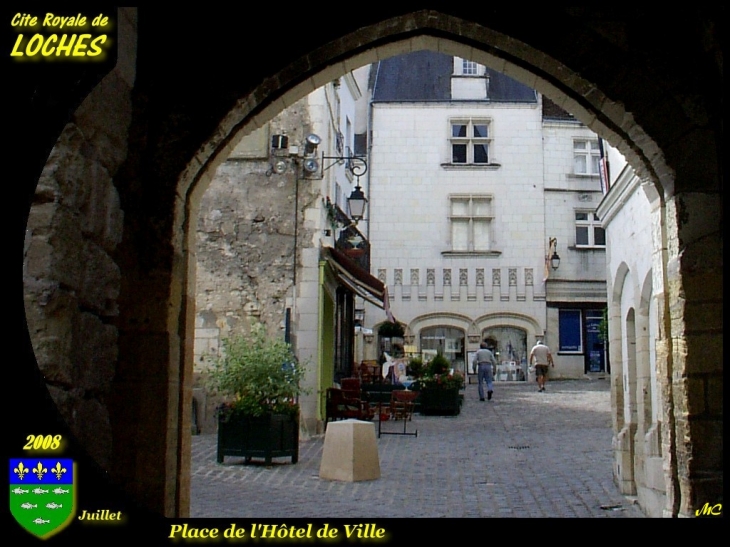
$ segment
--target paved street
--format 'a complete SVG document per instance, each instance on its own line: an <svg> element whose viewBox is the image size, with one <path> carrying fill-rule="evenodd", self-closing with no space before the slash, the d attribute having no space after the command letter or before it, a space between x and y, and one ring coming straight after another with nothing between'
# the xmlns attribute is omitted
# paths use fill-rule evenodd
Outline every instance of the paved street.
<svg viewBox="0 0 730 547"><path fill-rule="evenodd" d="M192 453L191 517L254 518L346 518L353 519L462 517L577 517L640 518L645 517L631 499L621 495L613 483L609 379L548 382L546 393L537 393L535 383L496 384L494 400L480 403L475 385L467 385L462 413L455 417L414 416L407 429L418 436L383 435L377 439L381 471L381 479L351 483L320 480L318 475L324 437L317 436L301 441L299 462L293 466L288 458L277 459L270 468L262 464L243 465L243 459L227 458L222 466L215 462L216 435L193 436ZM383 422L382 431L404 431L400 422Z"/></svg>

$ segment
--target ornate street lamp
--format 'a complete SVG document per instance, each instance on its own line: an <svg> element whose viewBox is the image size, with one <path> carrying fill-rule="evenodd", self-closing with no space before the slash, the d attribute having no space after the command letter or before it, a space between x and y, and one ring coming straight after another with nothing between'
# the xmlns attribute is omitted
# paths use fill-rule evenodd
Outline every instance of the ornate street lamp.
<svg viewBox="0 0 730 547"><path fill-rule="evenodd" d="M560 262L560 258L556 250L557 248L557 238L550 238L549 243L549 249L553 249L553 252L549 259L550 260L550 264L553 270L557 270L559 266Z"/></svg>
<svg viewBox="0 0 730 547"><path fill-rule="evenodd" d="M351 194L347 199L350 217L356 225L362 218L363 220L366 203L368 201L361 189L359 185L354 188Z"/></svg>
<svg viewBox="0 0 730 547"><path fill-rule="evenodd" d="M350 195L347 199L350 217L355 225L364 218L365 208L368 201L363 192L360 186L359 180L362 175L366 173L368 166L364 158L349 155L347 156L323 156L321 160L331 160L330 164L322 169L324 171L336 164L340 164L346 161L346 167L357 179L356 185Z"/></svg>

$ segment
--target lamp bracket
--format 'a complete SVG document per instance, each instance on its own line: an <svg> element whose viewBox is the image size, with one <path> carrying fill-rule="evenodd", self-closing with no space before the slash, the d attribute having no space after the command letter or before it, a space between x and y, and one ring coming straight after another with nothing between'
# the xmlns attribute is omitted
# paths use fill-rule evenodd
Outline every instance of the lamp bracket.
<svg viewBox="0 0 730 547"><path fill-rule="evenodd" d="M352 174L358 178L366 173L368 168L366 160L362 157L350 155L344 156L326 156L322 155L322 173L335 165L339 164L340 165L345 162L346 167ZM329 160L329 164L325 165L325 160Z"/></svg>

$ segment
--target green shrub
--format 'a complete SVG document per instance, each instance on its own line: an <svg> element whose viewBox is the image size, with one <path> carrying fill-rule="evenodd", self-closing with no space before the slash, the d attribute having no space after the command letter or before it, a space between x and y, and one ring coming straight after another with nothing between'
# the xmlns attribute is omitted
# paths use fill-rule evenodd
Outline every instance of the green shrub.
<svg viewBox="0 0 730 547"><path fill-rule="evenodd" d="M290 345L281 339L272 339L267 337L263 324L255 324L248 336L239 335L223 340L220 355L210 358L211 366L207 382L208 387L216 393L228 398L228 402L221 405L220 410L226 413L238 413L254 416L260 416L268 412L293 414L299 411L298 397L301 392L300 385L303 368L297 361Z"/></svg>
<svg viewBox="0 0 730 547"><path fill-rule="evenodd" d="M434 356L428 364L427 373L430 376L434 376L442 374L447 372L451 367L451 362L439 352L436 356Z"/></svg>
<svg viewBox="0 0 730 547"><path fill-rule="evenodd" d="M421 378L425 373L427 371L422 358L418 357L414 357L409 360L408 366L408 370L411 377L415 379Z"/></svg>

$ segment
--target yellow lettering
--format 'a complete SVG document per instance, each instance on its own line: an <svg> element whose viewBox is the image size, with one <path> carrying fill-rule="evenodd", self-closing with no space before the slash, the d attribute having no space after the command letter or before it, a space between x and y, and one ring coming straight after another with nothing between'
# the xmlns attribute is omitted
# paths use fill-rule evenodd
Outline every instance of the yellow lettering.
<svg viewBox="0 0 730 547"><path fill-rule="evenodd" d="M103 52L103 51L96 43L105 44L107 37L106 35L100 35L91 41L90 45L90 49L86 56L93 57L97 56Z"/></svg>
<svg viewBox="0 0 730 547"><path fill-rule="evenodd" d="M170 535L167 537L173 538L179 533L183 539L192 538L196 539L200 538L204 539L209 538L217 538L219 530L216 528L209 529L205 528L200 529L196 528L189 528L187 524L181 525L172 525Z"/></svg>
<svg viewBox="0 0 730 547"><path fill-rule="evenodd" d="M63 51L64 55L68 56L72 54L72 50L74 43L76 39L76 35L74 34L71 35L71 38L68 44L65 43L69 35L63 34L61 37L61 41L56 50L56 56L61 56Z"/></svg>
<svg viewBox="0 0 730 547"><path fill-rule="evenodd" d="M85 50L88 48L84 41L91 38L91 34L83 34L78 36L78 40L75 47L73 51L73 56L86 56Z"/></svg>
<svg viewBox="0 0 730 547"><path fill-rule="evenodd" d="M106 26L108 23L108 17L104 16L101 14L94 18L92 22L92 26Z"/></svg>
<svg viewBox="0 0 730 547"><path fill-rule="evenodd" d="M44 45L42 49L42 56L50 56L54 53L55 49L51 44L55 43L58 39L56 34L50 36ZM48 49L51 45L50 50Z"/></svg>
<svg viewBox="0 0 730 547"><path fill-rule="evenodd" d="M31 57L36 55L43 45L44 40L42 35L36 33L30 40L26 48L26 54Z"/></svg>
<svg viewBox="0 0 730 547"><path fill-rule="evenodd" d="M11 21L11 26L25 26L32 27L36 26L37 21L37 17L32 16L29 14L25 14L17 13Z"/></svg>
<svg viewBox="0 0 730 547"><path fill-rule="evenodd" d="M19 34L15 44L11 53L11 56L24 56L23 52L18 50L18 48L21 44L23 39L23 35Z"/></svg>
<svg viewBox="0 0 730 547"><path fill-rule="evenodd" d="M245 529L241 528L236 529L236 525L234 522L229 528L225 530L224 535L225 538L240 538L245 536Z"/></svg>
<svg viewBox="0 0 730 547"><path fill-rule="evenodd" d="M709 503L705 503L701 508L696 510L695 513L696 516L706 515L710 515L717 516L722 514L722 504L716 504L712 507Z"/></svg>

